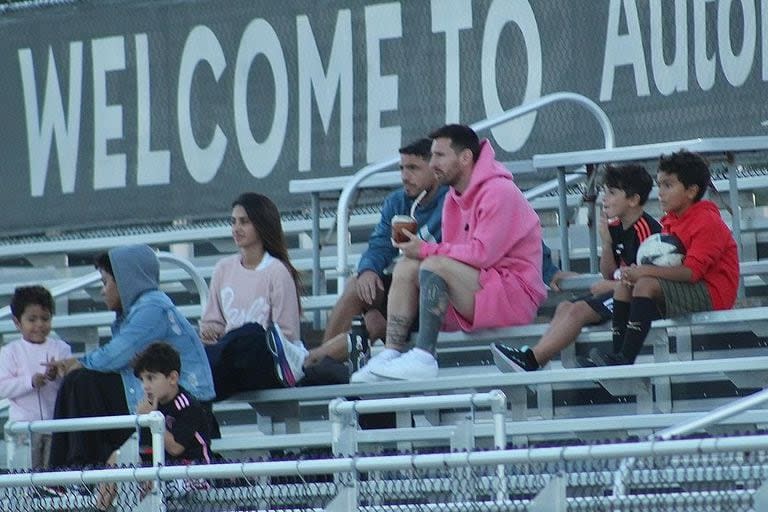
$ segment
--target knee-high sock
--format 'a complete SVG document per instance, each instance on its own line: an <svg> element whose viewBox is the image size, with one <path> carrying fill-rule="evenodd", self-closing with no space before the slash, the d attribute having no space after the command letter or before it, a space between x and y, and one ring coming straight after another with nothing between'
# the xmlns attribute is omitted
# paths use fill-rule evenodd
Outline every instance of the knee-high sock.
<svg viewBox="0 0 768 512"><path fill-rule="evenodd" d="M620 301L614 299L613 306L612 329L613 353L620 353L623 345L626 331L630 308L630 302Z"/></svg>
<svg viewBox="0 0 768 512"><path fill-rule="evenodd" d="M419 271L419 284L420 288L419 303L419 331L417 337L416 346L434 355L436 351L437 338L448 304L448 290L446 281L437 274L431 271L423 269Z"/></svg>
<svg viewBox="0 0 768 512"><path fill-rule="evenodd" d="M621 352L627 362L633 363L641 349L650 329L651 322L656 319L660 318L659 312L656 304L653 299L644 297L638 297L631 300L630 307L629 319Z"/></svg>

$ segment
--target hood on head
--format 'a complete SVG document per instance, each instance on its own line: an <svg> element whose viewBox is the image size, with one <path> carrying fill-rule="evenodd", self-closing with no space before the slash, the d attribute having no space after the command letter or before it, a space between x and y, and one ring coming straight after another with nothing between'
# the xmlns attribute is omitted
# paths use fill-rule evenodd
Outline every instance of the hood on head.
<svg viewBox="0 0 768 512"><path fill-rule="evenodd" d="M464 202L471 203L483 183L493 179L513 180L513 177L509 170L502 164L496 161L495 156L495 152L488 139L482 139L480 143L480 154L472 169L472 173L468 188L460 195L460 202Z"/></svg>
<svg viewBox="0 0 768 512"><path fill-rule="evenodd" d="M149 246L141 244L118 247L108 252L123 309L126 312L141 294L150 290L157 290L159 283L159 263L155 253Z"/></svg>

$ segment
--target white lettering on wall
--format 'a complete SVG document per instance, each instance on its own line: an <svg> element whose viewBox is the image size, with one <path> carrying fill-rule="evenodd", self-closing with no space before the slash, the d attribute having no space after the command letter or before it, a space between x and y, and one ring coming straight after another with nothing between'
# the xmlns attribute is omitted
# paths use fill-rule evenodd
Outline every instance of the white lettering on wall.
<svg viewBox="0 0 768 512"><path fill-rule="evenodd" d="M600 97L600 101L611 101L613 92L614 76L616 68L625 65L631 66L634 74L636 91L639 96L646 96L650 94L639 20L636 4L634 0L611 0L607 28L605 52L603 63ZM622 5L623 4L627 27L627 34L619 34Z"/></svg>
<svg viewBox="0 0 768 512"><path fill-rule="evenodd" d="M693 3L694 50L694 66L696 73L696 79L699 86L702 90L706 91L712 88L715 80L716 64L716 55L714 51L710 57L707 53L707 4L715 0L700 0Z"/></svg>
<svg viewBox="0 0 768 512"><path fill-rule="evenodd" d="M731 44L730 30L731 22L731 6L732 0L719 0L718 5L718 17L717 21L718 33L718 46L721 63L725 77L731 85L737 87L743 85L750 74L754 60L756 41L756 16L754 0L740 0L743 16L741 22L743 34L739 53L735 52Z"/></svg>
<svg viewBox="0 0 768 512"><path fill-rule="evenodd" d="M264 177L270 174L278 160L285 140L289 105L287 68L281 45L274 28L264 19L255 19L248 24L241 38L235 67L233 100L235 128L241 157L250 174L255 177ZM274 82L274 114L269 133L263 142L256 141L250 128L247 96L248 78L253 61L259 55L264 55L270 65Z"/></svg>
<svg viewBox="0 0 768 512"><path fill-rule="evenodd" d="M381 53L380 44L382 40L402 37L401 7L400 2L365 6L367 71L367 123L366 152L367 163L374 162L390 156L399 148L401 140L401 125L381 127L381 113L385 111L396 110L399 102L398 93L398 76L393 74L389 75L381 75Z"/></svg>
<svg viewBox="0 0 768 512"><path fill-rule="evenodd" d="M223 160L228 140L217 123L211 141L207 147L201 147L195 139L192 127L191 108L191 93L192 83L196 69L201 62L206 62L213 73L214 78L218 82L226 66L224 53L215 35L207 26L196 26L189 33L183 50L179 73L177 99L178 130L183 159L190 174L198 183L207 183L215 176Z"/></svg>
<svg viewBox="0 0 768 512"><path fill-rule="evenodd" d="M339 96L339 164L343 167L351 166L353 162L353 63L351 11L347 9L338 12L335 30L329 58L327 72L324 71L322 61L308 17L303 15L297 17L297 36L299 124L298 159L298 171L307 171L311 169L312 135L312 93L314 93L324 132L328 133L336 97Z"/></svg>
<svg viewBox="0 0 768 512"><path fill-rule="evenodd" d="M170 152L166 150L151 150L151 106L150 67L147 34L135 34L136 58L137 126L137 185L157 185L170 183Z"/></svg>
<svg viewBox="0 0 768 512"><path fill-rule="evenodd" d="M473 22L471 0L431 0L432 33L445 33L445 124L460 122L461 118L460 35L461 30L471 29Z"/></svg>
<svg viewBox="0 0 768 512"><path fill-rule="evenodd" d="M496 117L510 108L502 106L498 93L496 66L498 44L504 27L508 23L515 23L521 30L525 44L527 58L526 87L521 104L540 98L541 93L542 79L542 57L540 36L534 13L526 0L494 0L488 12L483 38L481 68L483 104L488 117ZM524 145L530 134L536 119L536 113L530 113L511 122L495 127L491 131L498 145L507 151L516 151Z"/></svg>
<svg viewBox="0 0 768 512"><path fill-rule="evenodd" d="M125 69L125 56L124 39L120 35L92 40L92 50L94 110L94 145L93 150L94 156L93 185L95 190L115 188L124 188L126 184L126 155L121 153L109 154L107 145L109 140L123 138L122 105L108 104L107 83L107 73Z"/></svg>
<svg viewBox="0 0 768 512"><path fill-rule="evenodd" d="M650 21L651 65L655 84L660 93L664 95L669 95L677 91L687 91L688 77L688 57L686 0L674 0L674 45L668 53L672 53L672 63L666 64L665 59L663 21L665 14L662 3L666 3L668 10L671 3L660 0L651 0L650 5ZM671 14L667 11L666 18Z"/></svg>
<svg viewBox="0 0 768 512"><path fill-rule="evenodd" d="M768 0L762 0L761 5L761 45L762 67L762 73L761 77L763 81L768 81Z"/></svg>
<svg viewBox="0 0 768 512"><path fill-rule="evenodd" d="M78 155L82 92L83 56L83 44L79 41L74 41L69 44L69 70L67 112L65 116L56 63L52 50L49 46L45 88L42 104L42 116L38 105L37 91L32 54L29 48L19 49L18 54L23 90L27 138L27 144L30 172L30 188L32 197L43 197L52 143L55 136L62 193L73 193L75 188Z"/></svg>

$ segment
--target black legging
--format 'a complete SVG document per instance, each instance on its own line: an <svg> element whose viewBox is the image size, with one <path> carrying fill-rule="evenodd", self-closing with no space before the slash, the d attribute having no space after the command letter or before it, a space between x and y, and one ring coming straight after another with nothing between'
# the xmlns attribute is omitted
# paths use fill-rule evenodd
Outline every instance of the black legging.
<svg viewBox="0 0 768 512"><path fill-rule="evenodd" d="M267 347L266 334L262 326L257 323L248 323L227 333L216 345L206 345L206 350L211 367L216 395L216 400L223 400L239 392L253 390L281 388L282 384L278 378L273 356Z"/></svg>
<svg viewBox="0 0 768 512"><path fill-rule="evenodd" d="M57 395L54 412L54 419L120 415L129 414L121 375L114 373L104 373L86 369L79 369L72 372L65 377ZM97 466L105 464L111 453L122 445L133 434L134 429L121 429L117 430L101 430L82 432L53 433L50 460L50 466L54 467L75 466L79 467L92 465Z"/></svg>

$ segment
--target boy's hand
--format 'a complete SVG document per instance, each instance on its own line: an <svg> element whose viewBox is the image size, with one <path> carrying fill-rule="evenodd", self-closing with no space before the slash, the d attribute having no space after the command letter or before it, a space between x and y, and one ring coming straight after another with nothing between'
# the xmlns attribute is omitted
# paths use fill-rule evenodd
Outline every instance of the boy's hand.
<svg viewBox="0 0 768 512"><path fill-rule="evenodd" d="M46 383L48 379L44 373L35 373L32 378L32 385L33 389L39 389L43 387Z"/></svg>
<svg viewBox="0 0 768 512"><path fill-rule="evenodd" d="M598 233L600 237L603 244L611 244L612 242L609 229L609 219L604 209L602 209L598 221Z"/></svg>
<svg viewBox="0 0 768 512"><path fill-rule="evenodd" d="M151 399L145 395L142 399L137 406L137 414L147 414L150 412L157 410L157 399Z"/></svg>

